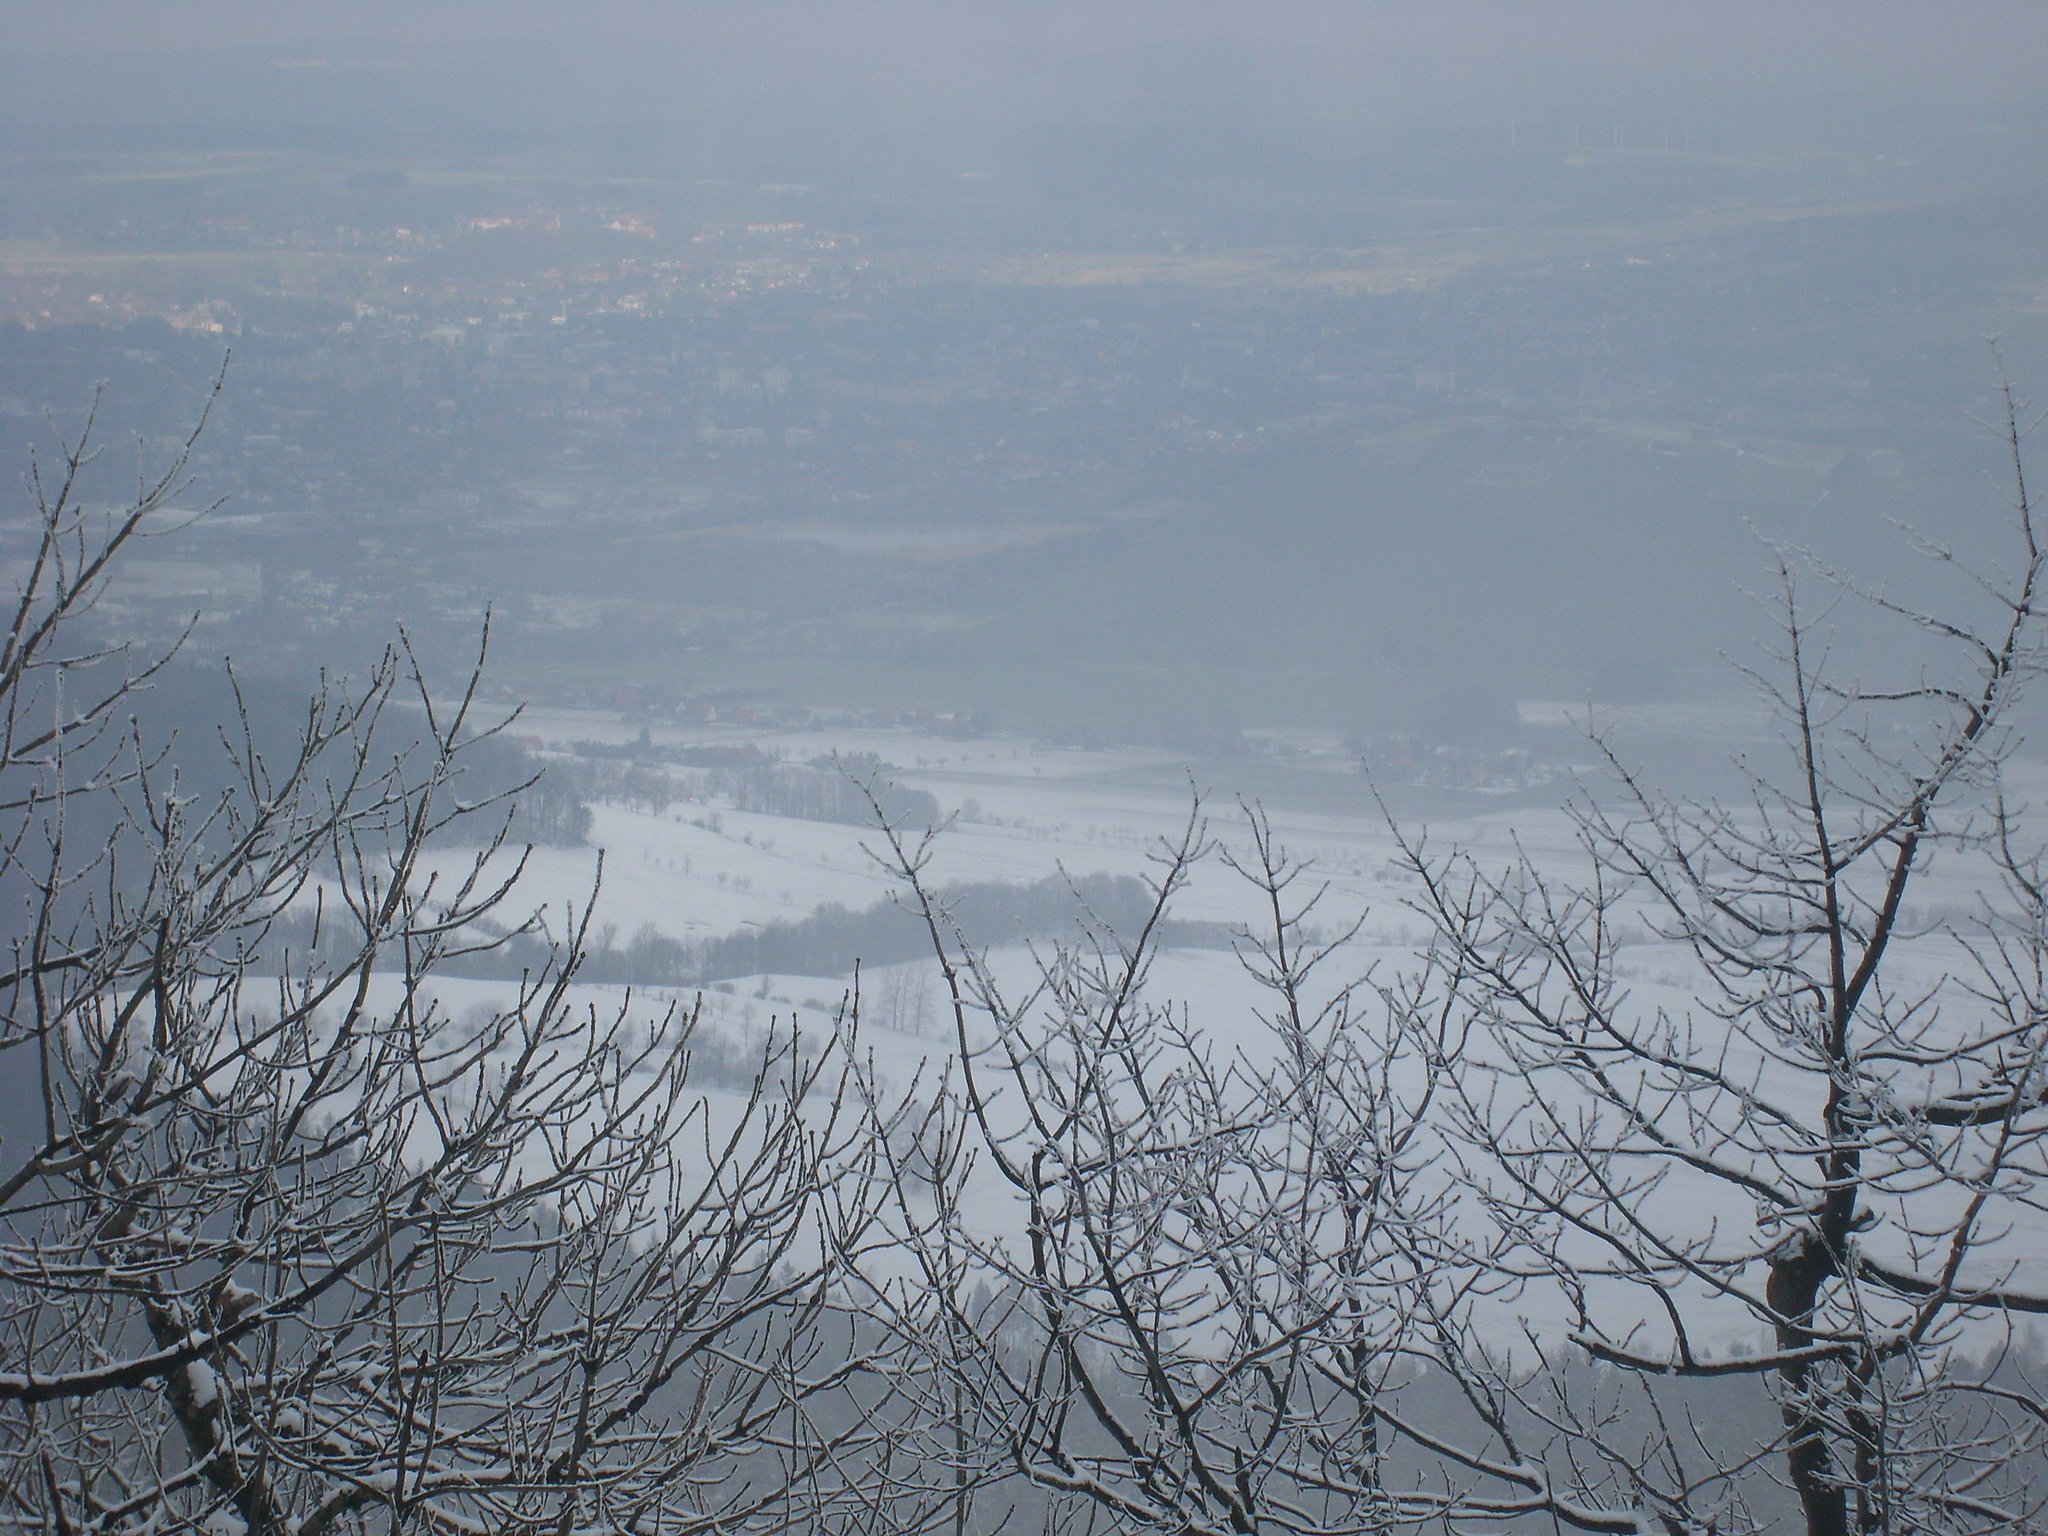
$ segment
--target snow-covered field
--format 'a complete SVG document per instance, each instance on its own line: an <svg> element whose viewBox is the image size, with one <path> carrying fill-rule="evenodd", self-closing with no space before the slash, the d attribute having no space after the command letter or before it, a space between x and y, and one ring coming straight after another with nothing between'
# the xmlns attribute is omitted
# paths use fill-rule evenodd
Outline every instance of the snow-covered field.
<svg viewBox="0 0 2048 1536"><path fill-rule="evenodd" d="M777 731L772 729L655 727L654 746L750 745L795 763L838 754L874 754L897 784L931 793L953 822L936 836L929 872L933 882L1034 881L1053 875L1146 875L1163 843L1180 838L1199 790L1208 837L1223 848L1247 848L1247 822L1228 785L1199 784L1183 761L1161 750L1066 748L1004 735L961 740L912 730ZM716 803L685 802L656 813L598 802L587 847L534 849L521 890L523 903L562 912L596 898L592 933L625 942L644 928L677 940L698 940L805 917L829 902L857 910L891 898L902 884L877 856L884 846L874 828L746 812ZM1314 924L1332 934L1363 920L1332 972L1346 980L1411 964L1426 927L1407 904L1415 892L1397 867L1395 840L1361 775L1350 811L1264 806L1287 853L1311 867L1299 890L1326 885ZM1475 794L1464 813L1403 827L1438 851L1461 847L1486 867L1502 869L1520 852L1568 880L1584 869L1562 805L1504 805ZM1259 999L1231 954L1214 949L1175 949L1162 954L1151 973L1153 995L1186 1003L1194 1020L1220 1042L1249 1043L1259 1032L1247 1009ZM793 1012L822 1026L853 980L844 976L759 976L723 982L705 996L711 1017L756 1027ZM1199 864L1172 914L1184 920L1257 925L1262 917L1255 892L1213 852ZM1645 1007L1685 1008L1686 957L1655 942L1628 949L1623 973ZM533 710L514 728L555 748L579 741L632 743L642 727L599 712ZM1915 890L1923 906L1968 908L1977 894L1971 870L1936 864ZM910 1071L934 1044L868 1009L869 1043ZM1006 974L1022 976L1029 960L1022 951L996 957ZM664 1009L674 998L657 990L639 1005ZM464 994L489 983L447 983Z"/></svg>
<svg viewBox="0 0 2048 1536"><path fill-rule="evenodd" d="M1208 836L1223 847L1247 848L1246 816L1223 785L1208 794L1170 754L1136 749L1082 750L1005 737L959 740L910 731L795 732L675 729L653 734L652 745L749 745L798 763L830 754L875 754L901 785L930 793L954 822L937 834L929 870L933 882L1036 881L1055 873L1145 875L1160 847L1183 833L1199 786ZM707 800L651 812L598 803L587 848L536 850L522 888L526 905L589 901L603 853L593 929L624 941L645 928L678 940L699 940L806 917L826 902L863 909L898 893L902 883L876 856L884 845L875 829L739 811ZM1332 984L1412 966L1426 926L1407 904L1417 892L1398 867L1395 841L1361 776L1353 810L1264 807L1287 853L1312 867L1299 890L1326 885L1314 923L1331 934L1362 923L1327 971ZM822 1036L852 985L853 977L770 975L725 980L703 991L584 985L577 1000L607 1011L625 1006L652 1021L671 1008L702 1006L706 1022L739 1039L791 1023ZM865 974L861 1044L885 1080L902 1087L930 1076L950 1054L935 983L912 962ZM1151 998L1184 1005L1189 1019L1220 1050L1260 1051L1265 1033L1256 1013L1266 998L1227 949L1165 950L1150 971ZM1505 807L1474 795L1470 811L1428 825L1431 848L1460 847L1497 871L1522 853L1566 880L1582 872L1570 821L1560 807ZM1682 1015L1697 1008L1688 956L1643 934L1624 951L1620 974L1636 1007ZM1186 920L1257 925L1262 915L1253 890L1214 853L1201 862L1173 914ZM518 727L554 747L574 741L632 742L640 728L597 715L534 711ZM1924 907L1966 908L1974 902L1976 875L1961 863L1937 864L1914 893ZM510 984L453 979L437 985L452 1014L509 997ZM1754 1214L1720 1190L1700 1189L1702 1218L1748 1226ZM1021 943L991 956L1006 985L1028 983L1033 956Z"/></svg>
<svg viewBox="0 0 2048 1536"><path fill-rule="evenodd" d="M798 762L832 754L875 754L902 786L929 791L956 821L937 841L932 871L938 881L1037 880L1058 872L1143 874L1162 839L1179 836L1199 788L1210 834L1228 845L1245 843L1245 822L1228 785L1197 784L1183 761L1160 751L1055 747L1010 737L957 740L906 731L793 732L677 729L652 733L655 745L751 744ZM899 884L873 857L877 835L863 827L756 814L713 805L675 805L658 815L600 803L587 849L535 851L529 894L582 895L592 884L598 848L606 854L597 918L627 936L644 924L675 938L701 937L803 916L827 902L859 907L881 899ZM1335 815L1266 807L1290 852L1330 884L1332 912L1370 907L1367 942L1402 946L1420 935L1420 926L1400 912L1401 885L1390 879L1393 841L1360 776L1352 812ZM1532 850L1563 852L1569 831L1561 814L1488 810L1431 827L1432 839L1504 851L1516 832ZM1212 858L1201 866L1175 913L1192 920L1238 921L1254 915L1242 882ZM639 729L600 715L532 710L517 728L552 743L588 740L633 741Z"/></svg>
<svg viewBox="0 0 2048 1536"><path fill-rule="evenodd" d="M1203 858L1172 909L1178 919L1257 926L1263 918L1255 891L1217 855L1222 848L1248 849L1247 819L1226 785L1198 785L1183 761L1158 750L1066 748L1007 736L960 740L908 730L793 731L653 728L651 742L658 746L751 745L795 763L830 755L874 754L901 786L930 792L953 822L936 835L929 874L935 884L1152 873L1162 844L1180 839L1201 791L1200 815L1219 850ZM876 828L744 812L716 802L673 803L660 813L597 802L587 847L534 849L514 909L546 905L555 931L596 892L592 936L624 943L644 928L686 942L804 918L828 902L858 910L892 898L903 884L876 855L885 849ZM1343 814L1265 806L1286 852L1312 866L1296 893L1327 885L1312 924L1330 935L1364 922L1327 973L1332 984L1406 963L1424 936L1424 923L1403 904L1414 889L1399 877L1394 840L1360 775L1353 809ZM580 986L577 1000L606 1010L624 1005L651 1021L673 1006L702 1005L707 1023L741 1036L794 1020L806 1031L826 1031L854 980L845 974L736 977L703 990ZM1170 948L1155 959L1148 984L1154 1001L1174 1000L1219 1048L1261 1049L1264 1031L1254 1011L1268 1001L1227 948ZM888 1080L906 1085L948 1052L933 967L919 980L915 962L863 973L862 1042ZM1473 797L1484 812L1430 828L1431 839L1507 854L1517 833L1526 847L1563 856L1570 830L1560 811L1516 815ZM641 728L595 712L528 711L513 729L554 749L591 741L625 745ZM450 1015L511 995L511 983L456 979L435 982ZM1005 985L1026 986L1035 966L1022 943L990 956ZM461 850L441 850L436 861L451 869L468 859Z"/></svg>

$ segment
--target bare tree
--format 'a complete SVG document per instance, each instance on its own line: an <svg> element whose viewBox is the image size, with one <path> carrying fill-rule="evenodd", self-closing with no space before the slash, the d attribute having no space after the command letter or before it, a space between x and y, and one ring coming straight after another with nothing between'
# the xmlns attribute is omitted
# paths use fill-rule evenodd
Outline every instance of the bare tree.
<svg viewBox="0 0 2048 1536"><path fill-rule="evenodd" d="M693 1013L598 1012L573 991L590 914L571 912L548 961L486 1003L453 1013L437 999L435 966L471 947L502 942L525 859L504 843L505 804L464 799L465 747L476 740L477 675L451 699L438 698L403 645L354 686L331 685L309 702L289 750L265 752L247 708L218 734L231 787L202 799L179 775L191 745L154 743L125 717L162 659L77 643L121 553L157 530L184 483L184 455L111 516L82 501L90 432L64 445L53 483L32 472L34 550L0 655L0 885L6 904L0 1074L34 1100L36 1129L0 1163L0 1525L49 1532L662 1531L769 1529L827 1517L887 1405L887 1388L855 1391L874 1365L844 1314L843 1273L873 1229L877 1153L837 1025L816 1040L774 1031L749 1090L701 1093L689 1072ZM499 831L470 854L428 857L452 819L497 815Z"/></svg>
<svg viewBox="0 0 2048 1536"><path fill-rule="evenodd" d="M1035 956L1021 990L964 937L926 877L933 845L885 823L887 852L930 939L954 1053L937 1078L890 1092L852 1050L850 1014L819 1038L776 1028L744 1092L706 1093L691 1072L692 1013L597 1012L576 989L590 911L568 912L542 962L467 1011L444 1007L436 968L547 927L515 915L524 869L502 793L470 793L478 681L440 696L402 643L359 683L318 693L281 751L246 706L217 735L228 787L195 794L187 744L164 744L128 717L163 661L82 637L120 554L163 524L184 460L111 515L82 503L83 438L33 490L32 556L0 655L0 1077L33 1101L33 1126L0 1160L0 1522L35 1531L988 1531L1029 1513L1054 1528L1322 1536L1483 1523L1611 1533L1735 1531L1767 1524L1772 1470L1812 1533L2039 1530L2045 1415L2012 1342L2048 1297L2029 1277L2048 1214L2048 859L2012 785L2020 690L2041 664L2043 551L2026 488L2021 408L2006 394L2015 556L2003 577L1929 550L1972 594L1952 617L1834 582L1929 643L1926 667L1887 687L1842 677L1784 559L1784 646L1756 675L1785 729L1783 762L1752 764L1738 805L1663 799L1610 753L1619 793L1578 806L1585 875L1402 844L1435 939L1416 967L1355 982L1333 977L1350 930L1314 937L1323 896L1256 810L1235 867L1263 912L1239 956L1268 1003L1229 1045L1147 990L1171 905L1211 846L1199 807L1156 857L1148 916L1122 936L1097 919ZM1624 946L1647 930L1676 981L1632 975ZM1937 857L1971 902L1940 912L1921 895ZM1700 1395L1771 1394L1760 1431ZM497 830L456 854L445 829L475 816Z"/></svg>
<svg viewBox="0 0 2048 1536"><path fill-rule="evenodd" d="M1932 547L1936 570L1961 577L1966 600L1941 614L1823 572L1830 606L1809 609L1790 553L1782 559L1782 643L1753 677L1782 728L1782 757L1742 763L1748 794L1734 804L1663 799L1609 751L1619 791L1574 811L1586 872L1577 879L1524 858L1504 869L1406 844L1436 936L1431 973L1411 1001L1464 1020L1476 1043L1444 1090L1489 1216L1486 1260L1522 1280L1521 1311L1555 1316L1582 1357L1639 1390L1636 1416L1571 1403L1555 1361L1534 1381L1491 1368L1475 1347L1464 1367L1502 1405L1494 1418L1548 1421L1551 1469L1589 1502L1673 1530L1735 1529L1755 1517L1749 1489L1774 1469L1811 1534L2039 1530L2043 1524L2042 1399L2011 1351L2019 1322L2048 1313L2041 1263L2048 1170L2048 880L2035 825L2009 790L2020 694L2042 664L2042 584L2048 568L2021 453L2025 422L2001 371L2003 439L2012 485L2010 560L1989 576ZM1927 643L1928 660L1895 685L1848 676L1828 642L1842 600L1902 623ZM1769 1387L1777 1421L1747 1442L1711 1452L1684 1422L1679 1395L1697 1382L1745 1380ZM1662 992L1624 958L1624 943L1649 929L1654 967L1681 971ZM1937 858L1956 896L1945 905L1923 893Z"/></svg>
<svg viewBox="0 0 2048 1536"><path fill-rule="evenodd" d="M1243 940L1239 958L1270 999L1253 1040L1218 1048L1176 1007L1145 996L1161 921L1207 844L1199 806L1180 836L1157 853L1152 917L1126 937L1091 922L1083 939L1040 954L1021 996L1006 989L986 956L963 943L923 876L932 845L889 832L889 848L938 954L958 1052L954 1072L921 1128L924 1163L939 1170L931 1202L900 1212L915 1279L887 1294L896 1314L929 1351L926 1466L945 1466L993 1512L1022 1496L987 1487L1011 1476L1048 1498L1058 1527L1227 1533L1378 1531L1458 1513L1504 1515L1530 1507L1517 1490L1401 1481L1417 1456L1436 1453L1392 1407L1419 1389L1415 1364L1430 1354L1429 1305L1456 1309L1458 1284L1493 1284L1491 1273L1467 1267L1458 1280L1437 1254L1451 1192L1429 1124L1453 1042L1393 1028L1375 989L1323 983L1322 972L1353 930L1314 940L1310 923L1323 897L1255 810L1244 857L1225 856L1257 893L1266 922Z"/></svg>
<svg viewBox="0 0 2048 1536"><path fill-rule="evenodd" d="M874 1006L865 1012L870 1021L901 1033L922 1037L931 1029L933 1017L932 991L934 978L929 963L912 962L885 967L865 974L872 979L864 989L864 996L874 997Z"/></svg>
<svg viewBox="0 0 2048 1536"><path fill-rule="evenodd" d="M1180 1005L1149 999L1146 988L1166 910L1207 847L1198 807L1180 838L1158 851L1152 917L1127 937L1091 922L1083 940L1038 954L1022 994L1006 988L989 958L963 942L923 876L932 845L889 832L889 850L939 954L956 1039L952 1073L911 1136L891 1145L898 1239L917 1267L876 1280L878 1308L923 1349L920 1473L905 1489L937 1512L950 1474L955 1530L984 1530L1033 1507L1051 1528L1320 1536L1538 1518L1555 1528L1629 1533L1645 1522L1640 1504L1550 1464L1569 1439L1558 1416L1580 1411L1542 1363L1513 1375L1475 1318L1508 1310L1527 1284L1506 1245L1460 1212L1473 1193L1470 1151L1447 1134L1473 1021L1422 972L1346 981L1331 974L1357 924L1318 936L1313 923L1327 896L1254 808L1244 853L1221 855L1255 893L1264 920L1240 938L1239 960L1269 1001L1233 1045L1218 1046ZM1602 1403L1587 1422L1615 1429L1621 1417ZM912 1199L911 1156L931 1193Z"/></svg>
<svg viewBox="0 0 2048 1536"><path fill-rule="evenodd" d="M900 1198L894 1223L917 1268L876 1279L878 1302L927 1352L920 1493L935 1509L949 1468L956 1530L999 1522L1007 1477L1036 1489L1055 1524L1191 1532L1341 1532L1525 1521L1593 1533L1743 1531L1795 1514L1811 1533L2039 1530L2044 1518L2044 1416L2015 1325L2048 1305L2029 1273L2048 1237L2048 870L2008 785L2020 687L2040 665L2042 551L2024 478L2021 408L2006 395L2001 432L2012 460L2014 560L2003 577L1979 577L1945 549L1927 552L1974 597L1974 619L1945 617L1830 577L1831 589L1906 624L1938 653L1901 686L1841 678L1784 562L1784 645L1755 676L1785 727L1785 765L1749 764L1747 800L1735 806L1662 800L1610 753L1620 793L1575 811L1590 874L1579 883L1523 857L1503 872L1402 839L1435 940L1416 965L1360 985L1322 980L1337 946L1307 942L1312 899L1261 815L1240 864L1268 915L1243 959L1273 1000L1256 1041L1226 1050L1145 992L1160 922L1206 844L1199 817L1158 858L1152 919L1121 938L1102 927L1038 956L1021 995L960 935L924 876L931 845L890 830L887 845L939 958L957 1058L914 1143L931 1195ZM1944 915L1911 903L1937 853L1972 904ZM1621 958L1648 930L1663 968L1692 967L1653 983Z"/></svg>

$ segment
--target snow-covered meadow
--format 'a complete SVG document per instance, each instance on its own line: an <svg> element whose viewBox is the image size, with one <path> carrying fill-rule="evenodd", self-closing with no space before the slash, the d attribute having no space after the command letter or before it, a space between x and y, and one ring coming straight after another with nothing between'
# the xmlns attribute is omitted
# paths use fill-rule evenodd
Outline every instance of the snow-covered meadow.
<svg viewBox="0 0 2048 1536"><path fill-rule="evenodd" d="M932 793L953 823L937 843L932 873L942 882L1040 879L1059 872L1143 874L1161 839L1179 835L1197 792L1212 837L1242 843L1244 824L1231 784L1206 782L1170 752L1136 748L1083 749L1002 736L958 740L913 731L655 730L655 744L746 744L795 761L872 754L884 763L888 780ZM627 933L644 924L679 939L797 918L830 901L856 907L882 898L899 884L870 853L878 844L871 828L738 811L714 802L671 807L658 814L598 803L587 850L536 849L527 886L532 893L585 894L592 884L597 850L606 855L597 919ZM1333 903L1372 906L1372 942L1402 944L1420 931L1399 921L1399 884L1389 879L1395 844L1361 774L1350 811L1337 814L1266 805L1291 850L1331 885ZM1470 847L1505 846L1515 834L1536 848L1563 847L1569 832L1561 815L1496 810L1474 796L1474 813L1431 826L1432 835ZM566 711L528 711L516 728L552 746L591 740L633 741L639 728L603 716ZM1177 915L1194 920L1241 921L1250 916L1239 881L1208 860L1177 907Z"/></svg>
<svg viewBox="0 0 2048 1536"><path fill-rule="evenodd" d="M936 832L928 874L935 886L1154 873L1161 849L1180 839L1196 806L1215 850L1199 862L1172 912L1184 921L1258 929L1267 921L1257 892L1219 855L1249 849L1248 821L1229 784L1202 784L1170 753L1135 748L1079 749L1002 736L958 739L912 730L652 729L651 747L747 746L789 763L872 754L897 784L933 795L947 824ZM749 812L707 796L649 810L596 802L586 847L534 849L514 907L548 906L558 933L572 911L594 900L593 942L624 944L644 930L687 943L802 920L828 903L858 912L902 893L878 828ZM1328 936L1353 931L1319 974L1325 990L1363 979L1386 984L1416 965L1429 933L1393 832L1362 774L1350 810L1267 802L1263 808L1289 856L1309 866L1296 892L1322 889L1310 926ZM830 1035L856 985L851 974L753 974L686 988L585 982L574 989L577 1005L656 1021L690 1010L727 1041L743 1045L792 1027L818 1041ZM859 1048L885 1086L906 1091L933 1081L953 1052L934 964L899 960L862 967ZM1272 1002L1224 942L1161 950L1147 976L1150 1001L1173 1003L1218 1057L1271 1051L1261 1011ZM1507 804L1473 794L1451 814L1404 822L1401 831L1437 851L1464 850L1482 870L1503 871L1520 855L1565 882L1584 874L1584 858L1562 804ZM1632 1014L1698 1020L1706 1049L1720 1027L1697 996L1698 971L1684 949L1657 940L1648 916L1625 932L1615 971ZM532 711L515 727L551 755L574 742L634 743L641 727L596 714ZM1671 1197L1688 1201L1701 1230L1750 1231L1757 1214L1726 1184L1680 1177ZM1929 917L1974 906L1983 871L1953 859L1933 864L1914 892ZM1044 937L993 948L989 966L1006 988L1029 989ZM510 998L511 983L447 978L434 984L449 1015ZM1736 1061L1763 1092L1796 1102L1814 1088L1777 1062ZM1568 1320L1534 1295L1499 1317L1501 1340L1511 1341L1529 1321L1548 1333ZM737 1109L736 1085L705 1082L707 1129ZM1931 982L1954 952L1906 956L1897 976ZM1749 1319L1730 1309L1730 1336L1699 1341L1713 1348L1757 1345ZM994 1231L1007 1225L1001 1191L991 1184L983 1209ZM1378 1003L1372 986L1360 989L1358 1011L1372 1028ZM436 856L451 869L467 856L447 849Z"/></svg>

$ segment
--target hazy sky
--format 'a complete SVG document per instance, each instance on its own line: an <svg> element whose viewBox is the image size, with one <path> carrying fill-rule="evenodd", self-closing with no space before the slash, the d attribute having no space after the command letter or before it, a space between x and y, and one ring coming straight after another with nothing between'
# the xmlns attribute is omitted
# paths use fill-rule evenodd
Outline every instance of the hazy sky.
<svg viewBox="0 0 2048 1536"><path fill-rule="evenodd" d="M1132 695L1191 654L1219 676L1239 655L1210 631L1331 660L1311 704L1349 722L1333 688L1465 691L1511 654L1550 669L1537 685L1576 697L1613 662L1691 665L1750 617L1730 585L1762 568L1751 526L1863 544L1884 515L1974 526L1987 461L1960 414L1993 377L1979 337L1997 330L2022 381L2042 379L2048 5L1454 0L1383 4L1232 0L311 0L0 1L0 213L15 240L67 242L211 249L235 214L253 250L297 248L311 230L432 228L450 239L425 265L453 308L398 307L423 333L354 340L370 389L308 394L287 418L279 384L233 396L253 443L338 443L307 424L359 397L462 412L468 465L495 466L583 380L550 362L529 400L483 367L430 385L454 354L422 339L530 297L620 225L594 209L644 206L672 242L725 226L846 233L879 254L856 335L789 321L854 272L821 264L814 288L735 299L714 280L655 327L592 322L661 421L642 468L545 465L610 497L634 474L717 483L716 517L838 516L842 488L896 516L1073 516L1123 499L1195 510L1004 563L1013 628L975 628L1022 698L1091 658L1131 656ZM1219 255L1381 250L1415 291L1293 287ZM960 409L857 413L838 392L746 404L719 379L767 370L867 390L919 379ZM1190 259L1174 278L1072 288L1029 261L1091 251ZM540 205L571 210L559 246L484 248L456 237L477 215ZM838 431L828 472L791 446L788 488L703 445L736 429L785 445ZM171 268L181 304L279 300L257 266ZM811 619L776 559L749 544L736 560L792 635ZM1470 419L1428 457L1374 437L1387 411ZM1071 480L1007 469L1011 438L1057 419L1067 436L1035 443ZM1229 478L1188 444L1260 435L1278 447ZM614 569L647 572L667 603L701 565L621 550ZM316 314L289 306L275 329L278 377ZM0 396L64 399L40 361ZM1645 425L1645 436L1562 432L1588 414ZM233 151L169 164L120 164L120 151ZM815 657L792 641L790 685L816 696ZM903 451L856 488L877 441ZM730 582L709 578L688 602L727 603ZM291 460L275 458L273 491L294 501ZM920 602L968 605L936 580ZM1821 447L1750 450L1809 434ZM415 420L378 429L411 443Z"/></svg>
<svg viewBox="0 0 2048 1536"><path fill-rule="evenodd" d="M376 127L668 119L713 97L762 115L878 114L901 121L1073 113L1401 116L1405 114L1669 111L1736 116L1789 113L1824 136L1900 119L1970 122L2040 116L2039 62L2048 55L2048 8L2037 4L1750 4L1735 0L1661 5L1594 0L1541 4L1067 3L1063 0L749 0L738 3L649 3L645 0L423 0L279 5L272 0L118 0L76 7L4 0L6 118L161 127L201 122Z"/></svg>

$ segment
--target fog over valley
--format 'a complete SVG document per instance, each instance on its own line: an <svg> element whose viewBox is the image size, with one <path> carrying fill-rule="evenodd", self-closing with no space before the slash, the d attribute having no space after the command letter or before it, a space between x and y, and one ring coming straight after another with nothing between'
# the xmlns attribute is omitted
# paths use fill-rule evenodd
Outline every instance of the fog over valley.
<svg viewBox="0 0 2048 1536"><path fill-rule="evenodd" d="M0 562L12 606L0 626L0 1533L1340 1536L2018 1533L2048 1529L2048 679L2048 532L2038 498L2048 354L2048 12L2033 4L1126 0L127 1L0 10Z"/></svg>
<svg viewBox="0 0 2048 1536"><path fill-rule="evenodd" d="M653 10L297 18L136 8L141 38L44 20L15 57L0 266L4 407L24 429L105 381L112 437L181 432L226 352L234 356L193 494L230 505L135 579L128 601L166 624L203 598L217 650L318 662L381 643L394 619L460 648L485 604L500 612L494 677L527 699L670 711L698 700L967 712L1020 729L1211 748L1248 728L1494 732L1513 700L1693 700L1728 688L1717 654L1756 628L1739 592L1769 567L1759 535L1823 547L1869 573L1901 554L1887 518L1950 540L1986 522L1989 455L1965 414L1989 399L1988 333L2024 380L2041 331L2039 100L2006 79L2030 13L1986 7L1941 25L1906 7L1890 21L1931 53L1915 71L1866 27L1592 7L1338 19L1310 9L1267 27L1213 12L824 8Z"/></svg>

